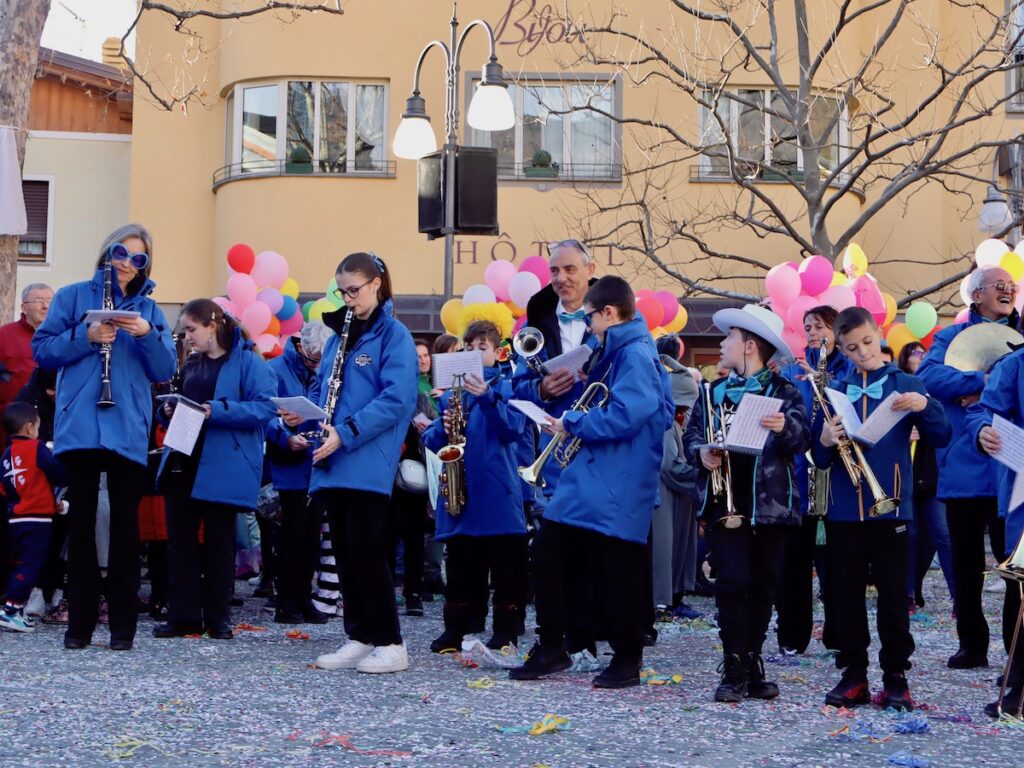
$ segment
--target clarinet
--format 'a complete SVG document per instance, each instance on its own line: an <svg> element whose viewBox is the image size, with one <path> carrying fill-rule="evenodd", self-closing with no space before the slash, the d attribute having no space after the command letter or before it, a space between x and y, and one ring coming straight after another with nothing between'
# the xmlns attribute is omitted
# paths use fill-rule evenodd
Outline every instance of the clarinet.
<svg viewBox="0 0 1024 768"><path fill-rule="evenodd" d="M325 425L331 425L343 382L344 371L343 367L345 362L347 341L354 312L350 307L346 313L340 336L340 341L334 359L328 385L327 395L323 407L327 415ZM319 442L322 446L329 436L326 426L319 436ZM313 465L319 468L326 468L326 459L322 459Z"/></svg>
<svg viewBox="0 0 1024 768"><path fill-rule="evenodd" d="M101 392L98 403L98 408L107 408L112 407L116 404L113 399L111 381L111 367L112 343L103 343L100 350L101 360ZM113 265L109 248L104 258L104 291L102 309L107 310L113 310L113 294L112 290L113 274Z"/></svg>

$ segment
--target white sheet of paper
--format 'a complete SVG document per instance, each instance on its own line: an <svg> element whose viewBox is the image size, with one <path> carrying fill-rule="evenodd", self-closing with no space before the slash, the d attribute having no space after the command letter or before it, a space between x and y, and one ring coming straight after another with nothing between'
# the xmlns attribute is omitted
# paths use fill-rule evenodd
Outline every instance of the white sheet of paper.
<svg viewBox="0 0 1024 768"><path fill-rule="evenodd" d="M434 452L427 448L424 448L425 462L427 470L428 486L428 495L431 507L436 510L439 492L440 479L440 475L443 469L443 464Z"/></svg>
<svg viewBox="0 0 1024 768"><path fill-rule="evenodd" d="M202 410L202 405L190 399L179 393L170 393L172 394L157 395L156 400L167 403L168 402L176 405L179 403L186 405L198 410Z"/></svg>
<svg viewBox="0 0 1024 768"><path fill-rule="evenodd" d="M305 421L315 421L319 422L327 420L327 413L307 398L303 396L292 396L288 397L271 397L270 400L281 410L298 415Z"/></svg>
<svg viewBox="0 0 1024 768"><path fill-rule="evenodd" d="M1011 492L1011 498L1009 504L1008 512L1012 512L1024 503L1024 472L1017 472Z"/></svg>
<svg viewBox="0 0 1024 768"><path fill-rule="evenodd" d="M181 398L172 416L164 440L164 445L183 454L191 456L205 420L205 412L189 405Z"/></svg>
<svg viewBox="0 0 1024 768"><path fill-rule="evenodd" d="M845 393L831 388L826 388L825 393L831 404L836 414L841 417L841 421L848 435L852 437L857 433L861 426L861 422L856 409Z"/></svg>
<svg viewBox="0 0 1024 768"><path fill-rule="evenodd" d="M447 389L451 388L454 376L473 374L483 380L483 369L482 354L478 351L465 351L451 353L437 354L433 356L433 382L435 387L441 389Z"/></svg>
<svg viewBox="0 0 1024 768"><path fill-rule="evenodd" d="M141 313L137 311L119 310L107 310L98 309L87 311L82 321L88 324L95 322L106 322L119 319L131 319L141 317Z"/></svg>
<svg viewBox="0 0 1024 768"><path fill-rule="evenodd" d="M550 418L548 414L532 402L518 399L509 399L509 404L525 415L535 423L542 426L547 426Z"/></svg>
<svg viewBox="0 0 1024 768"><path fill-rule="evenodd" d="M1000 436L1001 445L1000 450L992 456L994 458L1012 471L1019 472L1024 468L1024 430L998 414L994 414L992 428Z"/></svg>
<svg viewBox="0 0 1024 768"><path fill-rule="evenodd" d="M580 381L579 370L589 359L593 352L591 348L584 344L571 351L559 355L544 362L544 367L549 374L562 370L568 370L572 372L576 381Z"/></svg>
<svg viewBox="0 0 1024 768"><path fill-rule="evenodd" d="M871 448L895 427L910 412L893 410L892 402L903 393L894 392L887 396L872 412L862 424L856 408L844 392L828 388L826 394L834 408L841 417L848 436Z"/></svg>
<svg viewBox="0 0 1024 768"><path fill-rule="evenodd" d="M413 417L412 422L415 424L423 426L425 428L429 427L432 423L432 420L422 412L419 412Z"/></svg>
<svg viewBox="0 0 1024 768"><path fill-rule="evenodd" d="M736 411L731 418L724 445L727 450L741 453L758 454L762 452L770 430L761 426L760 422L763 417L778 413L784 402L780 399L747 393L741 399Z"/></svg>

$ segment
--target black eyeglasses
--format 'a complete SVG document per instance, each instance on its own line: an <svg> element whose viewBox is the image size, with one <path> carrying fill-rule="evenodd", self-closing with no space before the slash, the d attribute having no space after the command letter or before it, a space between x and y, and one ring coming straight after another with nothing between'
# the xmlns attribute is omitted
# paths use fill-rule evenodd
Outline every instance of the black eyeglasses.
<svg viewBox="0 0 1024 768"><path fill-rule="evenodd" d="M1015 295L1018 291L1018 287L1015 283L1002 281L999 281L994 283L981 286L980 290L984 290L988 288L995 288L998 293L1009 293Z"/></svg>
<svg viewBox="0 0 1024 768"><path fill-rule="evenodd" d="M129 260L133 267L138 270L144 270L149 263L149 256L146 252L134 253L130 253L126 247L121 243L115 243L109 247L109 254L112 261L122 261Z"/></svg>
<svg viewBox="0 0 1024 768"><path fill-rule="evenodd" d="M333 294L337 299L342 300L346 297L353 299L357 297L362 289L373 281L377 277L374 277L360 285L343 289L339 287L333 290Z"/></svg>
<svg viewBox="0 0 1024 768"><path fill-rule="evenodd" d="M601 311L601 309L595 309L583 315L582 319L588 329L592 327L592 319L593 315Z"/></svg>
<svg viewBox="0 0 1024 768"><path fill-rule="evenodd" d="M585 255L588 260L591 258L589 250L583 243L576 239L568 239L554 243L547 244L548 255L552 255L555 250L562 247L574 247L581 251Z"/></svg>

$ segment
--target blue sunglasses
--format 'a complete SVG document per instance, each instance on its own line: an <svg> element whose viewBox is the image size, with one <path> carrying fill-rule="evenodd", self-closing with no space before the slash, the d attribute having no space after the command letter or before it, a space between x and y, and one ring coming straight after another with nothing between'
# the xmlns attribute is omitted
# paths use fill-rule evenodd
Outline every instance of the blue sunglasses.
<svg viewBox="0 0 1024 768"><path fill-rule="evenodd" d="M129 260L134 268L141 271L147 267L149 263L149 256L146 252L134 253L130 253L126 247L120 243L115 243L109 247L109 254L112 261L120 261Z"/></svg>

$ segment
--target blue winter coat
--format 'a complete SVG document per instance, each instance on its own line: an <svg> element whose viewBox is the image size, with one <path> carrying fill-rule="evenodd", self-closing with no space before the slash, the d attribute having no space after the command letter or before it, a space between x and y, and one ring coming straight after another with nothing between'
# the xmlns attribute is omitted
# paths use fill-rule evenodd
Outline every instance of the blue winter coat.
<svg viewBox="0 0 1024 768"><path fill-rule="evenodd" d="M1024 425L1024 349L1020 349L1001 359L993 368L980 400L968 409L965 431L966 439L976 452L982 452L977 440L981 429L992 424L993 415L997 414L1019 426ZM991 459L992 464L998 468L997 488L999 504L999 515L1006 518L1006 544L1007 554L1011 553L1024 532L1024 506L1009 511L1009 504L1016 473L1011 472L1002 464Z"/></svg>
<svg viewBox="0 0 1024 768"><path fill-rule="evenodd" d="M659 504L658 491L664 432L671 426L674 413L667 374L660 362L645 323L639 316L609 328L588 372L588 382L603 381L611 393L607 405L586 412L566 412L561 416L568 434L581 438L580 451L562 473L544 515L546 519L638 543L646 543L654 508Z"/></svg>
<svg viewBox="0 0 1024 768"><path fill-rule="evenodd" d="M780 374L794 385L800 393L806 413L810 415L814 410L814 401L813 392L810 382L804 378L806 371L800 364L794 363L782 369ZM809 473L810 463L805 452L797 455L795 459L796 481L800 496L800 509L802 514L807 514L810 502L809 495ZM854 374L857 368L837 348L825 367L831 380L840 380ZM805 351L805 359L812 368L817 369L821 352L820 348L807 347Z"/></svg>
<svg viewBox="0 0 1024 768"><path fill-rule="evenodd" d="M435 539L442 540L455 536L483 536L527 534L518 473L517 441L525 426L525 418L506 403L512 396L511 382L501 376L496 368L486 368L484 374L487 381L497 378L484 395L478 397L463 391L463 406L466 420L464 464L467 483L467 502L459 516L448 515L444 496L438 495ZM442 420L438 417L423 434L423 444L435 453L449 443ZM451 399L450 390L441 397L440 409L443 414Z"/></svg>
<svg viewBox="0 0 1024 768"><path fill-rule="evenodd" d="M343 366L343 383L332 421L337 428L342 442L341 447L327 459L325 468L312 467L311 492L333 488L369 491L390 496L405 435L416 406L418 387L418 367L414 343L408 330L394 318L392 301L388 300L372 326L367 329L348 353ZM323 406L327 395L329 379L339 344L339 335L334 335L326 344L314 386L315 402ZM338 326L337 319L326 315L329 325ZM343 309L333 315L344 314Z"/></svg>
<svg viewBox="0 0 1024 768"><path fill-rule="evenodd" d="M97 270L92 280L68 285L56 293L47 317L32 337L33 357L42 368L58 369L54 433L56 455L83 449L104 449L112 451L137 464L146 465L153 411L150 384L168 381L174 374L176 361L173 343L162 312L150 296L156 284L148 279L136 295L124 298L115 279L113 286L115 309L137 311L151 324L151 332L137 338L122 330L118 330L111 352L111 382L114 407L97 408L101 387L101 347L90 342L82 318L88 310L103 308L103 270Z"/></svg>
<svg viewBox="0 0 1024 768"><path fill-rule="evenodd" d="M966 328L988 321L972 309L967 322L952 325L936 333L932 346L921 363L917 375L925 385L929 394L940 401L952 426L952 438L947 447L937 449L938 478L937 497L943 500L948 499L992 497L997 495L996 472L997 462L977 450L971 442L966 429L966 409L959 400L966 396L980 394L985 385L985 372L964 372L944 364L947 349L954 338ZM1016 327L1016 314L1011 319L1012 326Z"/></svg>
<svg viewBox="0 0 1024 768"><path fill-rule="evenodd" d="M263 472L265 427L277 410L269 398L277 395L275 377L250 340L245 340L236 329L233 345L217 377L214 400L210 401L211 414L203 426L203 442L192 492L193 499L236 506L248 510L256 508ZM158 481L162 479L171 449L165 448L158 475Z"/></svg>
<svg viewBox="0 0 1024 768"><path fill-rule="evenodd" d="M288 444L289 438L298 432L320 431L316 421L302 423L294 430L284 425L280 417L276 416L269 421L266 429L267 451L273 487L278 490L309 490L313 445L305 452L292 451ZM277 382L276 397L304 396L313 401L316 373L307 368L293 341L289 341L282 354L268 362L268 366L275 375Z"/></svg>
<svg viewBox="0 0 1024 768"><path fill-rule="evenodd" d="M820 437L824 424L823 415L819 412L812 427L815 438L811 447L815 465L821 468L833 467L830 477L830 502L827 515L831 521L842 522L880 520L912 520L913 477L910 450L911 429L916 426L920 436L937 447L947 446L953 431L939 400L929 395L918 377L903 373L895 365L889 364L867 374L866 380L861 373L830 383L830 388L846 393L849 385L864 386L886 377L881 398L877 400L865 396L853 402L863 422L884 399L894 392L916 392L926 396L929 403L923 411L909 413L873 447L861 446L862 451L886 496L899 496L898 513L871 518L867 512L875 501L865 483L859 495L839 459L836 447L827 448L821 444Z"/></svg>

